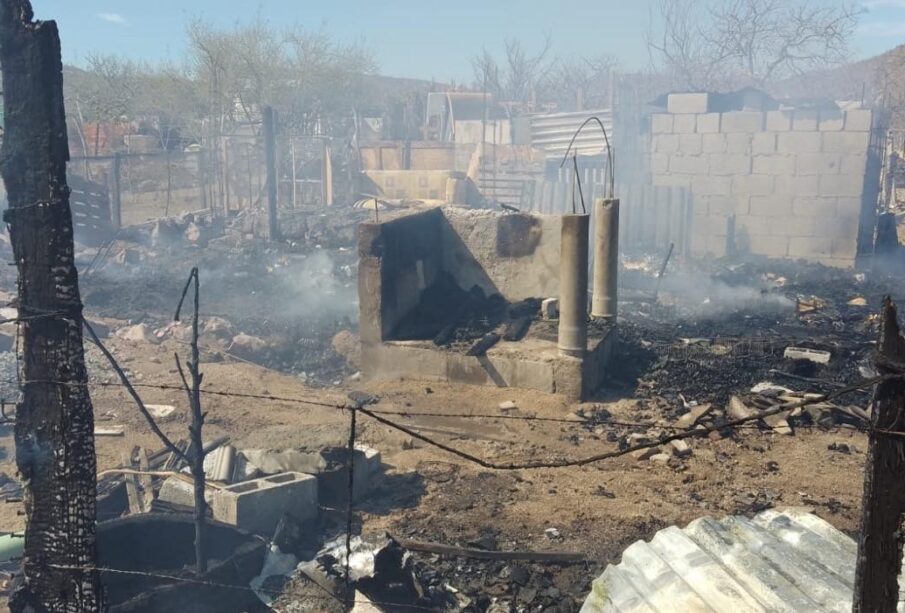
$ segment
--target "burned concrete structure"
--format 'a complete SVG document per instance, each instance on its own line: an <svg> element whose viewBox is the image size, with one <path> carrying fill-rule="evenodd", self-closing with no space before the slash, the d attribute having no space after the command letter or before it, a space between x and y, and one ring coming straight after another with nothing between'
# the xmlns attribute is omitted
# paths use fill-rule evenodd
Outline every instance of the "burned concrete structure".
<svg viewBox="0 0 905 613"><path fill-rule="evenodd" d="M558 322L540 318L541 300L560 296L563 225L567 217L503 213L443 206L379 222L361 224L359 228L359 293L363 375L367 378L407 378L533 389L579 399L599 387L615 341L614 322L600 321L587 324L587 223L583 225L584 264L585 288L580 296L571 296L588 330L584 351L561 352Z"/></svg>

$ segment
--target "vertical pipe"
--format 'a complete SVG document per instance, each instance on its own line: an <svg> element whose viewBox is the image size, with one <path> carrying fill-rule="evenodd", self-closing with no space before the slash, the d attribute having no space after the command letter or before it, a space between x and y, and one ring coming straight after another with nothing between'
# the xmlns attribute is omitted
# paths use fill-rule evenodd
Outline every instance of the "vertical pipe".
<svg viewBox="0 0 905 613"><path fill-rule="evenodd" d="M588 315L587 311L588 269L588 240L589 216L585 214L567 214L562 216L560 268L560 314L558 334L558 346L560 354L576 357L584 357L587 345L587 335Z"/></svg>
<svg viewBox="0 0 905 613"><path fill-rule="evenodd" d="M597 198L594 203L595 215L594 267L593 291L591 315L595 318L615 318L617 313L618 240L619 236L619 210L620 202L618 198Z"/></svg>
<svg viewBox="0 0 905 613"><path fill-rule="evenodd" d="M274 112L272 107L266 105L263 112L263 131L265 154L267 197L268 238L272 240L278 238L279 233L277 215L277 188L275 143Z"/></svg>

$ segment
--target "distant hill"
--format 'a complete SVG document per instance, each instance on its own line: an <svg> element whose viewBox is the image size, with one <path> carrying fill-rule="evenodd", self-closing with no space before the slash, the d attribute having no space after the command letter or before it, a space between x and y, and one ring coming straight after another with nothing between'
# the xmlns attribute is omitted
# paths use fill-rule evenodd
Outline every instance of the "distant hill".
<svg viewBox="0 0 905 613"><path fill-rule="evenodd" d="M770 89L770 94L780 98L820 98L837 100L863 100L869 106L887 108L891 113L891 123L894 128L905 129L905 45L901 45L880 55L834 68L811 72L797 77L790 78L775 84Z"/></svg>

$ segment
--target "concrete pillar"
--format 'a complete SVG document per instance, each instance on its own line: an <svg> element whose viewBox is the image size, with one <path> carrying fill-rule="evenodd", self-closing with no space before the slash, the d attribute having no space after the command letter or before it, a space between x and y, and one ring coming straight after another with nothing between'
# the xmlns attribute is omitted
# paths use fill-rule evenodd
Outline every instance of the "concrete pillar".
<svg viewBox="0 0 905 613"><path fill-rule="evenodd" d="M591 316L595 318L615 318L617 314L618 239L619 229L619 199L597 198L594 203L595 215L594 272Z"/></svg>
<svg viewBox="0 0 905 613"><path fill-rule="evenodd" d="M568 214L562 216L560 267L560 307L558 337L558 347L561 354L577 357L584 357L587 345L587 329L588 315L587 311L589 218L588 214Z"/></svg>

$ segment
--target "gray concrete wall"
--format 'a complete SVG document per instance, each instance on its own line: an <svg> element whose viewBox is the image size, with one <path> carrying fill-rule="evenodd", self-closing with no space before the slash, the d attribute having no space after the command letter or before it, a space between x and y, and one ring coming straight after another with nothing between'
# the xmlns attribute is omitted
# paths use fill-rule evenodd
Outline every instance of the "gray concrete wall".
<svg viewBox="0 0 905 613"><path fill-rule="evenodd" d="M462 289L467 291L477 284L488 294L500 294L511 302L531 297L556 297L559 290L560 217L512 214L453 207L439 207L376 223L362 223L359 227L359 271L360 333L363 344L372 344L391 339L396 326L420 301L422 292L434 283L441 271L449 272Z"/></svg>
<svg viewBox="0 0 905 613"><path fill-rule="evenodd" d="M852 266L857 252L861 225L872 223L871 178L865 179L873 118L870 110L832 111L792 111L676 112L651 115L650 165L653 184L690 187L694 202L691 250L695 255L725 255L730 216L735 216L734 239L739 252L783 258L801 258L836 266ZM691 97L669 104L673 111L701 111L700 101Z"/></svg>
<svg viewBox="0 0 905 613"><path fill-rule="evenodd" d="M561 232L561 220L559 216L508 214L494 211L448 207L442 209L447 222L443 227L443 268L454 276L460 286L466 290L477 284L487 293L499 293L511 302L531 297L556 297L559 291L559 263Z"/></svg>
<svg viewBox="0 0 905 613"><path fill-rule="evenodd" d="M435 281L442 265L441 226L444 222L440 208L435 208L379 223L362 223L359 227L359 272L360 334L363 343L374 343L389 339L395 326L420 301L421 293Z"/></svg>

